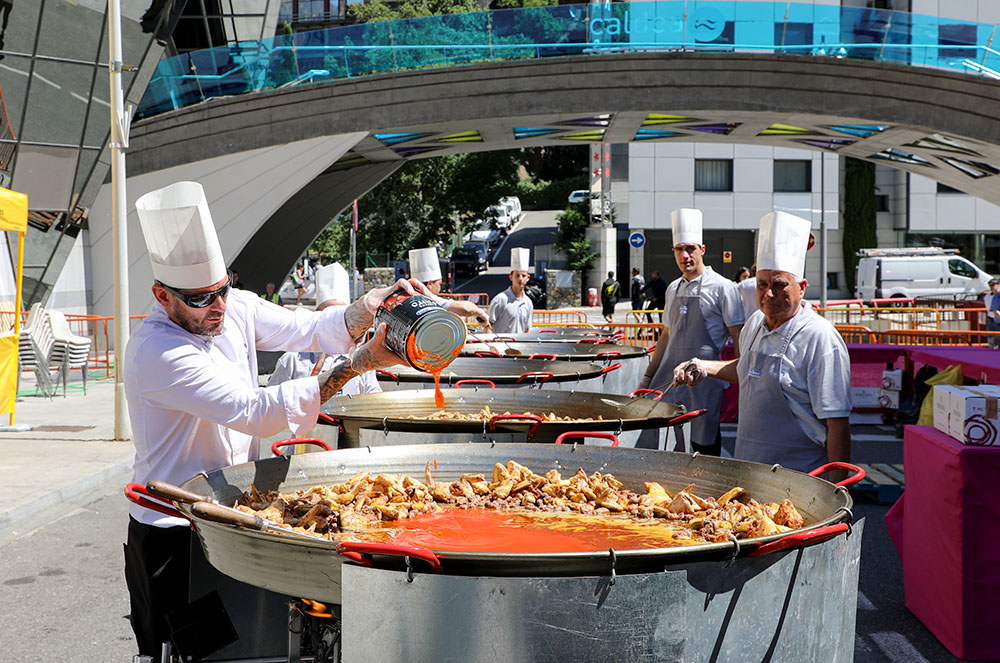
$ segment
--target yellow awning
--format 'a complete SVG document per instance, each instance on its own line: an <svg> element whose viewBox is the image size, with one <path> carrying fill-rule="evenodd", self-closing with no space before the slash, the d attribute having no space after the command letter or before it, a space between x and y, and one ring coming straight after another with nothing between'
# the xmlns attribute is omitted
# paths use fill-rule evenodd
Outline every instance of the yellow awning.
<svg viewBox="0 0 1000 663"><path fill-rule="evenodd" d="M27 226L28 195L0 187L0 231L11 231L25 234Z"/></svg>

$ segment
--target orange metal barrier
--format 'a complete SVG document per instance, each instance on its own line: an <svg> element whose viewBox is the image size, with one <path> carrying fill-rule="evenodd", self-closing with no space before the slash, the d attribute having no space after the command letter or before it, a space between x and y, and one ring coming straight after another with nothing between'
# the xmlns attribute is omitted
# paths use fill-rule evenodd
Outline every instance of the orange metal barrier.
<svg viewBox="0 0 1000 663"><path fill-rule="evenodd" d="M1000 342L1000 332L990 332L982 330L949 330L945 331L925 330L908 330L901 329L885 331L879 334L879 342L884 344L934 346L987 346L992 338L996 342Z"/></svg>
<svg viewBox="0 0 1000 663"><path fill-rule="evenodd" d="M488 293L441 293L439 296L446 299L461 300L469 301L484 309L488 307L490 299Z"/></svg>
<svg viewBox="0 0 1000 663"><path fill-rule="evenodd" d="M630 310L626 315L626 320L638 324L644 323L644 317L647 323L655 318L651 316L656 315L656 319L662 322L663 315L664 311L661 309L644 309L640 310Z"/></svg>
<svg viewBox="0 0 1000 663"><path fill-rule="evenodd" d="M659 338L665 325L658 323L627 323L601 323L596 326L600 329L607 329L610 335L620 330L624 332L624 337L621 342L624 345L633 345L648 348L654 346Z"/></svg>
<svg viewBox="0 0 1000 663"><path fill-rule="evenodd" d="M92 342L88 362L88 368L105 369L106 377L110 377L113 365L113 358L110 348L110 337L113 333L114 320L113 316L79 315L67 314L66 319L74 333L91 338ZM129 319L130 332L135 327L137 323L146 317L145 315L132 315Z"/></svg>
<svg viewBox="0 0 1000 663"><path fill-rule="evenodd" d="M879 335L863 325L848 325L834 324L835 328L840 332L846 343L863 343L876 344L880 342Z"/></svg>
<svg viewBox="0 0 1000 663"><path fill-rule="evenodd" d="M973 331L984 330L986 326L986 308L874 307L852 306L829 306L827 307L814 307L815 311L836 325L859 325L877 333L902 329L909 329L933 331Z"/></svg>
<svg viewBox="0 0 1000 663"><path fill-rule="evenodd" d="M577 310L534 310L532 318L532 324L535 325L551 323L575 323L582 324L587 323L587 317L585 313Z"/></svg>

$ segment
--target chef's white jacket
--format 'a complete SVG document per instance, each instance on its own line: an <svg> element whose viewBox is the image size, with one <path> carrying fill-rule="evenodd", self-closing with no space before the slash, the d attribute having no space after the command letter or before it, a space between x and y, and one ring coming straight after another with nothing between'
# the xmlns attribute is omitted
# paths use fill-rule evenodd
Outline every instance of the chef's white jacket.
<svg viewBox="0 0 1000 663"><path fill-rule="evenodd" d="M287 427L296 435L307 433L315 425L320 408L319 385L316 377L297 378L272 387L258 387L256 350L322 351L331 354L348 352L353 343L344 321L344 307L332 307L318 313L301 310L292 311L262 300L251 292L230 290L222 334L212 337L193 335L171 321L162 307L155 303L152 312L133 333L126 348L124 384L136 451L133 481L144 485L151 478L179 484L201 472L258 459L258 438L274 435ZM162 527L187 524L187 520L172 518L133 504L129 513L141 522Z"/></svg>

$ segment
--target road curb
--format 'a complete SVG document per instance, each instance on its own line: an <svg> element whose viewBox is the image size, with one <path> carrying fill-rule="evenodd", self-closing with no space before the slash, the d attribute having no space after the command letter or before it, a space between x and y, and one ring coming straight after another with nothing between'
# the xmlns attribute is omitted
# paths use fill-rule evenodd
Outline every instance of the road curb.
<svg viewBox="0 0 1000 663"><path fill-rule="evenodd" d="M107 485L110 491L112 481L121 481L123 486L132 470L133 460L130 458L113 464L99 471L52 490L42 496L25 503L14 505L0 512L0 534L23 525L29 519L51 508L68 504L86 504L105 495L93 494L83 499L89 493L94 493L94 489Z"/></svg>

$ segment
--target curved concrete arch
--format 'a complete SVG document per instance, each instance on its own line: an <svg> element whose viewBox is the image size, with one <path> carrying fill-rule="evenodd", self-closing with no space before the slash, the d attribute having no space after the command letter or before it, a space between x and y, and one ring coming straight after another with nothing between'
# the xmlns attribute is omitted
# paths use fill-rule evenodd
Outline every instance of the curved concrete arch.
<svg viewBox="0 0 1000 663"><path fill-rule="evenodd" d="M474 151L570 143L567 130L585 131L575 120L604 115L603 142L631 142L651 112L689 117L692 122L677 124L681 135L662 140L765 144L822 150L801 140L835 138L852 142L837 146L837 153L880 162L921 174L1000 205L1000 188L993 183L1000 172L1000 86L993 80L939 70L835 58L742 53L620 53L495 63L370 76L212 100L134 123L128 165L132 177L167 171L181 174L192 164L252 150L266 149L321 137L368 132L349 149L352 160L333 164L320 175L301 180L302 196L313 201L315 213L292 229L286 224L300 200L288 195L277 211L262 220L247 219L247 236L235 261L243 280L256 287L259 279L240 266L261 265L266 254L279 272L296 258L335 213L408 159ZM869 136L849 136L829 128L836 125L879 125ZM515 127L554 127L550 135L517 139ZM393 145L374 139L376 133L415 133L414 139ZM775 123L790 124L807 132L787 135L760 135ZM445 142L441 137L463 131L478 131L479 142ZM696 131L696 122L734 125L725 134ZM900 160L890 148L916 158Z"/></svg>

